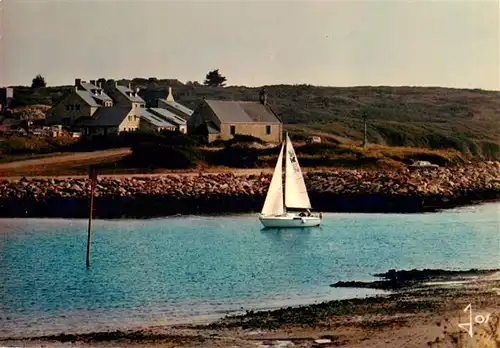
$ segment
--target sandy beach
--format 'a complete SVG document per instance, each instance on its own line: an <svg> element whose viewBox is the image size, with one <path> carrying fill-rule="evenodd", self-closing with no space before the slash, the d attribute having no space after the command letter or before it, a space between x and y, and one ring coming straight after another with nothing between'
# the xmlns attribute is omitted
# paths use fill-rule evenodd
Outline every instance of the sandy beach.
<svg viewBox="0 0 500 348"><path fill-rule="evenodd" d="M307 306L284 308L272 311L252 312L239 316L227 317L213 323L200 325L160 326L130 331L103 332L84 334L64 334L42 337L28 337L18 340L0 340L0 346L15 347L203 347L359 347L480 347L491 348L500 346L500 273L496 270L463 277L447 276L428 282L423 278L387 295L359 299L335 301ZM470 304L472 308L473 325L473 338L457 324L469 322L469 312L464 310Z"/></svg>

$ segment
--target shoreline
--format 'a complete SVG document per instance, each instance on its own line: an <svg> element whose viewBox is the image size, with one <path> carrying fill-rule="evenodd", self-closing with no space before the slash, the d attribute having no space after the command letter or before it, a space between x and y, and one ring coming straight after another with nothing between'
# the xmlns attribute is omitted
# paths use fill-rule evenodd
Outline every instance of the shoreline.
<svg viewBox="0 0 500 348"><path fill-rule="evenodd" d="M304 175L313 210L324 212L379 213L415 213L430 212L500 200L500 162L488 162L474 165L410 170L383 170L337 169L329 171L309 171ZM262 208L271 179L270 173L224 173L197 173L155 174L147 176L104 176L99 178L96 187L94 217L105 219L128 218L150 218L181 215L210 215L238 213L258 213ZM0 217L41 217L88 218L90 183L88 178L24 178L18 179L5 179L0 182Z"/></svg>
<svg viewBox="0 0 500 348"><path fill-rule="evenodd" d="M129 219L140 220L164 218L198 216L228 216L244 214L260 214L260 209L253 201L235 200L229 199L224 202L224 207L220 208L220 200L208 200L201 202L194 202L190 201L180 202L167 199L146 198L133 201L95 200L93 220L125 220ZM325 213L376 214L411 214L436 213L459 208L471 207L486 204L500 203L500 195L480 200L474 199L467 199L456 202L447 202L443 204L421 205L417 203L418 197L413 201L406 198L400 200L396 198L385 204L381 204L380 197L365 197L359 200L353 200L347 201L345 197L335 197L345 204L341 206L337 204L326 206L321 206L325 209L314 209L314 211ZM84 219L88 219L88 200L48 200L43 202L21 201L0 201L0 219L35 218ZM149 210L146 214L142 211L151 202L158 204L173 205L175 210L167 208L161 208L157 210ZM377 205L367 204L364 199L378 201ZM109 204L115 206L110 208Z"/></svg>
<svg viewBox="0 0 500 348"><path fill-rule="evenodd" d="M457 326L468 316L463 314L463 310L469 303L473 304L475 314L490 314L490 326L475 325L475 341L484 344L490 338L500 344L500 297L494 290L500 286L498 270L441 271L423 270L406 272L402 277L408 284L407 288L387 294L355 299L340 300L282 308L274 310L248 311L242 315L230 315L207 324L158 325L140 329L79 333L64 333L20 338L0 339L0 345L32 347L38 346L59 347L63 344L76 344L81 347L110 347L119 344L123 347L156 347L159 343L163 347L260 347L276 347L288 341L288 347L317 347L317 339L326 339L336 346L351 347L383 347L390 346L423 347L447 343L446 347L463 347L457 343L470 341L468 334ZM467 282L446 286L436 281L453 282L458 277L464 277ZM426 280L435 280L435 286L426 285ZM385 275L390 277L401 273L389 271Z"/></svg>

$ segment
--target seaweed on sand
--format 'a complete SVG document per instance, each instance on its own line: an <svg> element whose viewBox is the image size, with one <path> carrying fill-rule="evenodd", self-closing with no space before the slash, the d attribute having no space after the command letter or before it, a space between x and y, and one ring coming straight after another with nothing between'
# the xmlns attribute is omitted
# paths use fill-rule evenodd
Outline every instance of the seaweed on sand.
<svg viewBox="0 0 500 348"><path fill-rule="evenodd" d="M460 271L455 271L439 269L427 269L419 270L415 269L409 270L399 270L392 269L384 273L373 274L378 277L383 279L370 282L350 281L340 281L329 286L334 287L370 288L374 289L391 290L398 290L420 285L425 282L446 281L454 281L472 279L470 277L490 275L500 271L500 269L490 269L484 270L472 269Z"/></svg>

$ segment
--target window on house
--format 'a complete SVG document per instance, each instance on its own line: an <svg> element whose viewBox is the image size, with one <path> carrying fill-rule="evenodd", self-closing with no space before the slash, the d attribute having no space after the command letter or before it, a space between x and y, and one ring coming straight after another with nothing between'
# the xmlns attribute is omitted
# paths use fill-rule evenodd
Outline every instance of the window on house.
<svg viewBox="0 0 500 348"><path fill-rule="evenodd" d="M236 133L235 127L236 126L232 125L230 127L230 133L231 135L235 135Z"/></svg>
<svg viewBox="0 0 500 348"><path fill-rule="evenodd" d="M266 134L269 135L271 134L271 127L272 126L268 125L266 127Z"/></svg>
<svg viewBox="0 0 500 348"><path fill-rule="evenodd" d="M76 105L75 106L76 110L80 110L80 105L78 104Z"/></svg>
<svg viewBox="0 0 500 348"><path fill-rule="evenodd" d="M65 107L68 112L70 110L70 106L69 105L65 105L67 106Z"/></svg>

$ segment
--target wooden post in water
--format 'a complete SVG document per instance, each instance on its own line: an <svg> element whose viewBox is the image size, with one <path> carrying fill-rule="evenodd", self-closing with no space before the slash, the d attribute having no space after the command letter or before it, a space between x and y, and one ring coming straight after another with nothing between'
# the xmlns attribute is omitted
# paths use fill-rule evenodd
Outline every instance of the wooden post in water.
<svg viewBox="0 0 500 348"><path fill-rule="evenodd" d="M366 148L367 144L367 114L363 115L364 132L363 137L363 145L362 143L363 148Z"/></svg>
<svg viewBox="0 0 500 348"><path fill-rule="evenodd" d="M87 248L86 259L86 267L88 268L90 265L90 254L91 248L92 226L93 206L94 196L94 192L97 179L97 176L95 168L91 168L90 170L89 177L91 182L90 203L89 213L88 234Z"/></svg>

